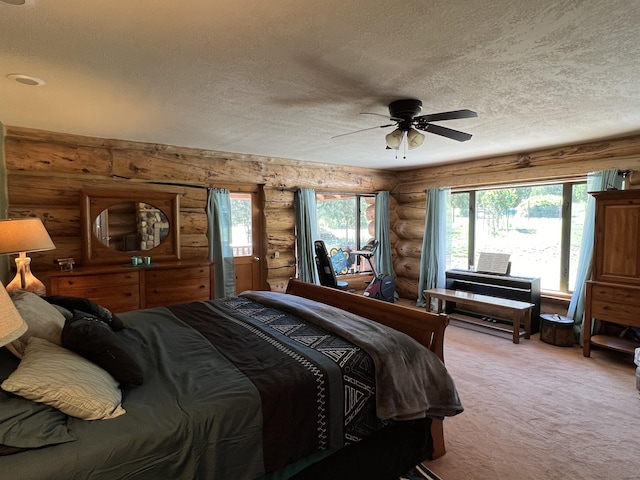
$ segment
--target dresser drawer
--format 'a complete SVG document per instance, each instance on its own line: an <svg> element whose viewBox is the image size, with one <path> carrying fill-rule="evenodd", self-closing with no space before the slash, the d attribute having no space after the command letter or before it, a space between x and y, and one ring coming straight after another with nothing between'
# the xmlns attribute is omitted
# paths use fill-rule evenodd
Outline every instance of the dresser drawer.
<svg viewBox="0 0 640 480"><path fill-rule="evenodd" d="M193 279L209 279L209 267L203 266L196 266L192 267L173 268L151 269L145 271L146 285L158 285L166 283L174 284L177 282Z"/></svg>
<svg viewBox="0 0 640 480"><path fill-rule="evenodd" d="M209 267L201 266L196 267L189 267L165 269L149 270L145 272L146 277L145 286L145 302L147 307L162 306L210 299L210 288Z"/></svg>
<svg viewBox="0 0 640 480"><path fill-rule="evenodd" d="M640 288L636 288L619 286L594 284L592 287L592 300L597 302L610 303L618 303L631 305L636 307L640 307Z"/></svg>
<svg viewBox="0 0 640 480"><path fill-rule="evenodd" d="M615 323L620 323L625 325L640 326L640 317L637 305L636 306L624 303L602 302L593 302L591 313L592 318L603 320Z"/></svg>
<svg viewBox="0 0 640 480"><path fill-rule="evenodd" d="M54 294L68 296L88 298L116 313L133 310L140 308L139 282L138 272L130 272L132 273L79 276L60 277L52 280L52 290Z"/></svg>
<svg viewBox="0 0 640 480"><path fill-rule="evenodd" d="M196 301L208 300L210 297L209 282L201 282L197 284L191 282L188 284L176 284L172 286L168 285L159 286L152 288L147 288L146 293L146 306L150 307L171 305Z"/></svg>
<svg viewBox="0 0 640 480"><path fill-rule="evenodd" d="M79 275L61 276L51 280L57 282L58 290L68 289L89 288L96 287L113 286L127 284L139 284L139 271L133 270L129 272L115 273L109 273L97 275Z"/></svg>

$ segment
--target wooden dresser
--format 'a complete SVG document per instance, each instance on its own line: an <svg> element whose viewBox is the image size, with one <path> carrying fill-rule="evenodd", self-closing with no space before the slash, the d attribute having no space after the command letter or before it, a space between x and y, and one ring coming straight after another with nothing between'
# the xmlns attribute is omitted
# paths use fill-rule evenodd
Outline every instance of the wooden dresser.
<svg viewBox="0 0 640 480"><path fill-rule="evenodd" d="M592 321L596 319L624 326L640 327L640 190L619 190L593 193L596 201L595 236L592 279L586 283L583 356L589 356L592 345L630 353L640 346L640 342L625 339L615 335L606 335L607 328L602 329L605 334L591 335Z"/></svg>
<svg viewBox="0 0 640 480"><path fill-rule="evenodd" d="M213 264L206 261L177 261L139 266L99 266L81 267L69 272L60 272L51 275L51 294L89 298L114 312L121 312L138 309L204 300L213 298Z"/></svg>

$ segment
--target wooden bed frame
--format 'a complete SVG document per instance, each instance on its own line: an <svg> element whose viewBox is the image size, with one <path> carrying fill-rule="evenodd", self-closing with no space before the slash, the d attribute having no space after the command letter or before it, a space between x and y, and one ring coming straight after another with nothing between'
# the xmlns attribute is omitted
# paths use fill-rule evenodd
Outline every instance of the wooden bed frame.
<svg viewBox="0 0 640 480"><path fill-rule="evenodd" d="M359 315L391 327L408 335L432 351L444 362L443 342L445 330L449 322L448 316L411 308L371 298L340 290L291 279L287 286L286 293L295 295L328 304ZM445 451L442 420L432 421L433 459L443 456Z"/></svg>

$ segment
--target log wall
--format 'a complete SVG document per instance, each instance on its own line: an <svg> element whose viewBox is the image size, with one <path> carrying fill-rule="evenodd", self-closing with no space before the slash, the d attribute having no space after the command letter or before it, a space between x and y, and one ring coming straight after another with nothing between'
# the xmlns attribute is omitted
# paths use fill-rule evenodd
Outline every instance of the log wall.
<svg viewBox="0 0 640 480"><path fill-rule="evenodd" d="M267 284L274 290L283 290L289 278L295 275L293 191L301 187L325 191L372 193L378 190L392 190L396 184L395 173L361 168L346 167L330 164L316 164L290 160L127 141L94 138L11 127L6 127L4 139L9 218L40 217L56 245L56 250L31 253L32 267L42 281L47 283L49 274L57 269L53 260L63 257L74 257L78 262L82 259L80 217L80 191L84 188L141 188L180 193L180 221L181 255L183 259L207 259L206 216L207 187L237 185L240 190L248 185L264 185L264 222L265 230L263 242Z"/></svg>
<svg viewBox="0 0 640 480"><path fill-rule="evenodd" d="M291 160L128 141L94 138L11 127L6 127L4 140L8 198L8 217L13 218L37 216L43 220L56 245L56 250L31 254L34 269L45 282L48 272L55 271L54 259L64 257L81 258L79 193L82 188L131 188L142 187L180 193L181 252L184 259L204 259L207 255L206 222L206 187L235 184L241 179L247 184L264 184L264 239L266 278L271 289L283 290L289 278L295 274L293 192L298 187L313 188L319 191L370 193L380 190L391 190L391 230L392 254L398 293L403 298L416 299L426 202L425 189L439 186L472 187L539 180L565 180L597 170L612 168L640 171L640 135L605 141L601 141L398 172L343 167L331 164L315 164ZM627 180L631 187L640 187L640 175L633 173Z"/></svg>

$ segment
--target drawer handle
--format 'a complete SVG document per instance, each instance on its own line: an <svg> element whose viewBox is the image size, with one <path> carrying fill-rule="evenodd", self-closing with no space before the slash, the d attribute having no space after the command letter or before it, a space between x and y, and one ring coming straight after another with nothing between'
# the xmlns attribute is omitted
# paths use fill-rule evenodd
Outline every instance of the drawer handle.
<svg viewBox="0 0 640 480"><path fill-rule="evenodd" d="M604 310L609 310L609 306L607 305L603 305L602 308Z"/></svg>

